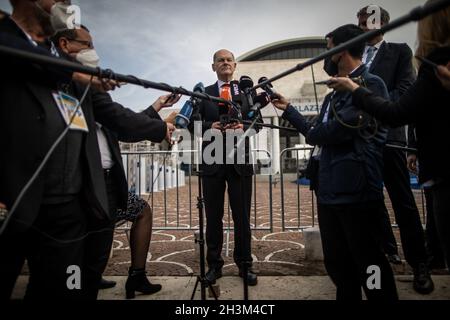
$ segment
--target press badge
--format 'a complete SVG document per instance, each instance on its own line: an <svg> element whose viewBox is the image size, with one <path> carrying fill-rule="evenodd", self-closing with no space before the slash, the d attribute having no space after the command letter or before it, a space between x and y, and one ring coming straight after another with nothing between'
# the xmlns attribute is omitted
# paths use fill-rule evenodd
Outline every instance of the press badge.
<svg viewBox="0 0 450 320"><path fill-rule="evenodd" d="M81 107L77 108L80 102L75 98L63 92L59 91L60 92L53 92L53 97L63 118L67 125L71 124L70 125L70 130L77 130L86 132L90 132L89 131L85 117L83 111ZM72 116L73 117L72 124L71 122Z"/></svg>

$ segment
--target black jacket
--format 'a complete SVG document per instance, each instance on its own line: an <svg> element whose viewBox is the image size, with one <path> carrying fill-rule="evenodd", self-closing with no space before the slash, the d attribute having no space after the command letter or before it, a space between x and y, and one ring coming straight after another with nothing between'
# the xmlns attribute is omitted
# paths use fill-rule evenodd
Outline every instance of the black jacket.
<svg viewBox="0 0 450 320"><path fill-rule="evenodd" d="M0 80L0 149L2 153L0 159L0 201L10 209L26 182L30 179L52 144L56 140L56 136L48 136L49 128L64 123L52 95L52 91L57 89L60 83L70 81L71 73L54 73L51 69L22 61L11 57L1 57L0 66L2 73ZM109 219L108 206L104 178L101 166L93 113L86 103L82 107L90 131L85 135L80 159L83 163L83 191L89 199L89 207L96 216L101 219ZM37 216L44 195L44 180L42 173L32 185L21 202L10 222L8 232L25 231L32 225ZM36 48L28 40L25 35L8 17L0 21L0 33L6 44L35 52ZM60 123L56 124L48 119L59 119Z"/></svg>
<svg viewBox="0 0 450 320"><path fill-rule="evenodd" d="M319 118L314 122L309 122L291 106L283 113L283 118L287 120L305 136L308 144L321 147L321 152L318 164L318 169L312 179L317 182L315 190L320 204L326 204L330 205L358 203L383 199L382 156L382 149L384 145L387 133L386 129L379 127L376 134L371 134L367 132L349 128L342 125L335 116L333 111L329 107L328 122L323 122L324 117L329 103L334 104L336 112L341 119L346 123L354 125L359 114L353 105L351 94L343 92L337 92L334 96L331 92L324 100ZM369 74L364 64L353 73L352 77L362 76L368 87L381 96L388 98L387 90L382 80L379 77Z"/></svg>
<svg viewBox="0 0 450 320"><path fill-rule="evenodd" d="M415 123L418 151L418 156L420 163L419 179L422 184L429 180L450 179L450 171L448 161L450 157L450 142L448 138L448 119L445 108L449 105L450 97L450 92L445 90L437 78L432 68L426 65L422 65L419 72L417 81L402 96L398 102L390 102L378 97L364 88L357 89L353 94L355 106L364 110L392 126L400 126L410 123ZM428 58L435 63L445 65L450 61L450 47L436 49Z"/></svg>
<svg viewBox="0 0 450 320"><path fill-rule="evenodd" d="M384 42L381 46L370 67L369 72L380 77L385 82L391 101L397 101L408 89L414 82L416 77L412 62L412 52L408 45L404 43L392 43ZM406 145L406 138L405 127L399 128L390 128L388 135L388 143Z"/></svg>
<svg viewBox="0 0 450 320"><path fill-rule="evenodd" d="M166 131L161 139L161 134L163 130L150 126L144 127L140 131L133 127L134 120L129 122L130 127L128 130L120 131L122 134L114 132L107 127L103 126L102 129L106 137L114 163L114 166L112 172L115 183L118 190L118 209L127 210L128 192L128 184L122 159L119 141L130 142L138 142L143 140L142 136L147 130L147 138L144 140L150 140L154 142L160 142L164 139ZM140 113L136 114L135 118L148 117L146 118L158 120L160 126L164 127L163 122L158 113L151 106ZM144 118L142 121L146 121Z"/></svg>

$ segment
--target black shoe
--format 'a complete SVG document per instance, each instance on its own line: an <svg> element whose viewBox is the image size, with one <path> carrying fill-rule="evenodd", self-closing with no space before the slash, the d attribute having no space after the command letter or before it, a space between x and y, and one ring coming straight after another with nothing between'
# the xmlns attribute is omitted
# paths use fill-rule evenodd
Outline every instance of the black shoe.
<svg viewBox="0 0 450 320"><path fill-rule="evenodd" d="M126 291L126 299L131 299L135 298L135 293L136 291L146 295L155 293L161 290L162 286L158 284L151 284L146 275L145 269L135 269L129 268L129 275L127 279L125 287Z"/></svg>
<svg viewBox="0 0 450 320"><path fill-rule="evenodd" d="M397 254L388 254L387 257L388 261L393 264L397 265L401 265L402 263L402 261L399 255Z"/></svg>
<svg viewBox="0 0 450 320"><path fill-rule="evenodd" d="M222 276L222 270L220 269L210 268L206 274L205 277L207 281L211 284L215 284L217 279L221 278Z"/></svg>
<svg viewBox="0 0 450 320"><path fill-rule="evenodd" d="M431 293L434 289L434 284L431 278L430 272L426 264L424 263L420 263L418 267L414 269L414 274L413 287L415 291L421 294L427 294Z"/></svg>
<svg viewBox="0 0 450 320"><path fill-rule="evenodd" d="M99 290L104 289L112 288L116 286L116 282L114 281L107 280L102 277L100 282L98 286Z"/></svg>
<svg viewBox="0 0 450 320"><path fill-rule="evenodd" d="M247 282L249 286L256 286L257 284L257 275L250 269L248 269L247 274ZM243 273L242 269L239 269L239 275L242 279L243 277Z"/></svg>

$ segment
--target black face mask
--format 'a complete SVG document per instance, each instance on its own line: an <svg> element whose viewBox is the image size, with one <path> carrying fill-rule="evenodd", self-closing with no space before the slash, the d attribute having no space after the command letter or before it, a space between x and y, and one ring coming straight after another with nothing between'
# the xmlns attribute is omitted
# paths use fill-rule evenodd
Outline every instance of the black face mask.
<svg viewBox="0 0 450 320"><path fill-rule="evenodd" d="M331 57L324 59L324 66L323 68L326 73L331 77L333 77L337 75L338 73L338 64L333 61L332 61Z"/></svg>

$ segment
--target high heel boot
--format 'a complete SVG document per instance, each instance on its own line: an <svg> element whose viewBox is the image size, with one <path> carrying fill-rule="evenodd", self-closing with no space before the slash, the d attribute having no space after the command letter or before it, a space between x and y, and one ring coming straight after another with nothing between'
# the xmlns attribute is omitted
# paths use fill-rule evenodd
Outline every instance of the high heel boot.
<svg viewBox="0 0 450 320"><path fill-rule="evenodd" d="M137 269L129 268L129 274L126 283L125 287L126 291L126 299L135 299L135 291L139 292L143 294L152 294L157 292L161 290L162 286L159 284L151 284L149 280L147 279L145 269Z"/></svg>

